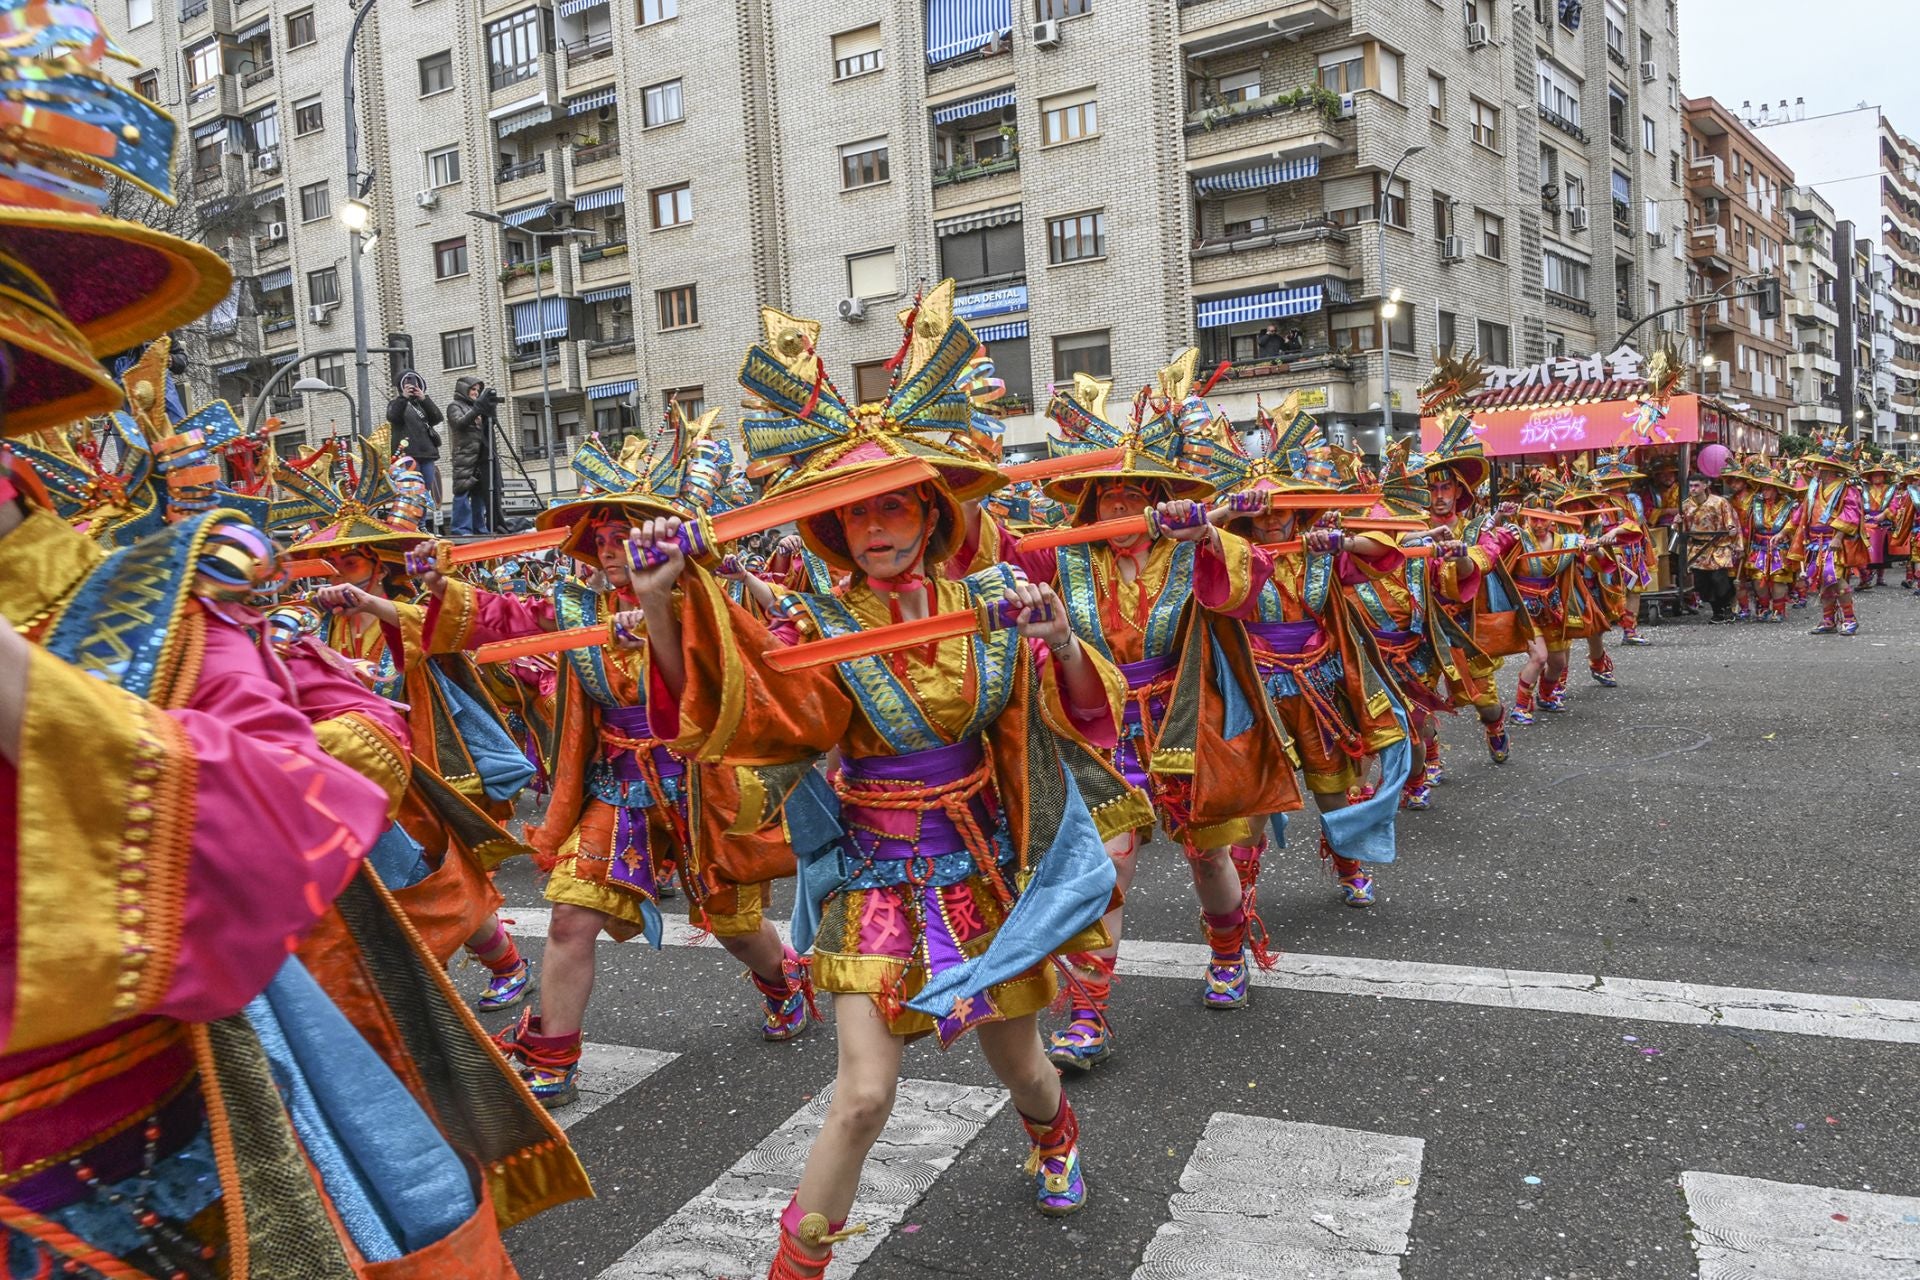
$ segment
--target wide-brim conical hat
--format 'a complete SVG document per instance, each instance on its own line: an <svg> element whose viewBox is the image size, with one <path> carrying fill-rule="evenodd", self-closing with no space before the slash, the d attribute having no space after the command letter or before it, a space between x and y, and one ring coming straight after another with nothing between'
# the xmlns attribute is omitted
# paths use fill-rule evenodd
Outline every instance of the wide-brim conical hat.
<svg viewBox="0 0 1920 1280"><path fill-rule="evenodd" d="M930 569L944 563L959 547L965 536L963 502L980 500L1006 483L1006 479L992 464L976 456L910 436L861 432L842 444L824 447L766 491L766 500L805 491L811 485L889 466L902 458L914 458L931 465L937 478L929 487L933 497L934 524L926 543L924 563ZM798 531L807 547L838 570L854 573L858 567L850 551L838 513L830 510L797 520Z"/></svg>
<svg viewBox="0 0 1920 1280"><path fill-rule="evenodd" d="M1043 491L1047 496L1076 509L1075 520L1081 523L1091 518L1092 504L1087 499L1093 487L1101 483L1130 482L1163 485L1169 500L1205 500L1218 490L1214 483L1129 444L1125 447L1121 461L1102 467L1090 467L1053 478L1044 485Z"/></svg>

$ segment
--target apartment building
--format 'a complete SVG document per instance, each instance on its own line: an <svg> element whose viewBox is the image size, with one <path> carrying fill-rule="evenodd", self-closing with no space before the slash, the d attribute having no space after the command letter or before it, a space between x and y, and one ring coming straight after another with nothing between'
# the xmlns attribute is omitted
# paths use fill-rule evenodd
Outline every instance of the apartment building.
<svg viewBox="0 0 1920 1280"><path fill-rule="evenodd" d="M1851 253L1844 253L1834 206L1815 188L1794 185L1785 191L1785 208L1792 227L1786 247L1786 305L1795 346L1789 357L1789 431L1806 437L1838 429L1846 419L1847 398L1843 391L1842 363L1856 343L1852 309L1843 307L1843 299L1851 296L1850 282L1843 290L1843 275L1850 269Z"/></svg>
<svg viewBox="0 0 1920 1280"><path fill-rule="evenodd" d="M1855 402L1848 408L1860 430L1883 447L1909 449L1920 441L1920 145L1901 132L1879 107L1865 106L1852 110L1802 118L1787 110L1757 123L1754 133L1794 169L1801 183L1815 186L1829 199L1841 223L1850 223L1866 247L1857 255L1856 296L1863 304L1860 317L1871 326L1863 332Z"/></svg>
<svg viewBox="0 0 1920 1280"><path fill-rule="evenodd" d="M544 487L542 405L551 403L562 457L588 429L614 434L651 425L667 400L732 407L738 362L766 302L823 320L821 351L847 397L877 397L914 289L951 275L1009 390L1011 447L1037 447L1049 388L1083 371L1115 379L1118 403L1182 346L1229 365L1214 395L1236 415L1297 389L1339 438L1378 449L1382 402L1408 432L1432 347L1476 348L1494 365L1600 351L1684 288L1682 129L1674 1L1463 0L791 0L390 0L366 19L356 60L375 243L364 259L373 345L403 334L438 397L465 373L505 389L504 429L536 486ZM243 279L212 323L218 389L240 405L280 359L349 344L340 70L352 10L281 0L105 0L104 20L138 60L150 95L179 114L194 143L189 196ZM343 397L277 402L289 435L342 425ZM308 370L345 388L351 357L316 356Z"/></svg>

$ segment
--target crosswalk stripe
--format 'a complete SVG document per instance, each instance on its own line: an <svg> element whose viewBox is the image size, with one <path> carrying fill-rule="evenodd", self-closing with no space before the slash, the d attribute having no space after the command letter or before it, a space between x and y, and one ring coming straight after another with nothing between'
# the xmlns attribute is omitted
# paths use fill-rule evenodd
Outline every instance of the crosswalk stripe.
<svg viewBox="0 0 1920 1280"><path fill-rule="evenodd" d="M740 1280L765 1274L776 1246L778 1218L797 1187L807 1153L820 1129L832 1092L825 1088L724 1173L604 1271L596 1280ZM828 1280L845 1280L870 1255L1008 1100L1002 1090L912 1079L900 1080L894 1111L866 1162L850 1223L865 1223L869 1230L837 1245Z"/></svg>
<svg viewBox="0 0 1920 1280"><path fill-rule="evenodd" d="M1920 1273L1920 1198L1785 1183L1689 1170L1681 1176L1702 1280L1907 1280Z"/></svg>
<svg viewBox="0 0 1920 1280"><path fill-rule="evenodd" d="M1801 1035L1920 1045L1920 1001L1844 996L1569 973L1286 953L1273 970L1254 969L1250 979L1255 986L1329 994L1451 1003L1653 1022L1734 1027ZM1210 952L1204 944L1127 941L1117 967L1122 976L1184 979L1197 983ZM551 912L544 908L509 908L504 913L516 921L512 932L526 938L545 937ZM666 917L665 946L714 945L680 916ZM784 939L786 922L775 922Z"/></svg>
<svg viewBox="0 0 1920 1280"><path fill-rule="evenodd" d="M1398 1276L1413 1219L1424 1145L1420 1139L1221 1112L1213 1113L1169 1203L1170 1220L1160 1226L1132 1280L1267 1280L1271 1277L1339 1277L1343 1280L1391 1280Z"/></svg>
<svg viewBox="0 0 1920 1280"><path fill-rule="evenodd" d="M677 1053L585 1041L582 1046L577 1102L552 1113L562 1129L570 1128L666 1066L678 1057Z"/></svg>

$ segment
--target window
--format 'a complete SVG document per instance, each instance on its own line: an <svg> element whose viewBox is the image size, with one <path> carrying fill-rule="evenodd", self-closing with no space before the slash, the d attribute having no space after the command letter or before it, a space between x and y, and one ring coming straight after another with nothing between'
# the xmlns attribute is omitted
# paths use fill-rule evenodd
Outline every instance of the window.
<svg viewBox="0 0 1920 1280"><path fill-rule="evenodd" d="M1104 257L1106 253L1105 221L1103 211L1093 211L1048 221L1050 264L1061 264Z"/></svg>
<svg viewBox="0 0 1920 1280"><path fill-rule="evenodd" d="M533 77L538 73L542 44L542 10L529 8L511 16L486 24L488 46L490 85L495 90Z"/></svg>
<svg viewBox="0 0 1920 1280"><path fill-rule="evenodd" d="M597 403L594 409L594 430L609 444L620 442L632 431L634 424L632 410L626 405L617 401L612 403Z"/></svg>
<svg viewBox="0 0 1920 1280"><path fill-rule="evenodd" d="M1581 81L1557 64L1543 58L1537 61L1538 106L1549 121L1578 129L1581 123L1580 108Z"/></svg>
<svg viewBox="0 0 1920 1280"><path fill-rule="evenodd" d="M157 102L160 92L159 75L157 71L146 71L135 76L131 85L135 92L150 102Z"/></svg>
<svg viewBox="0 0 1920 1280"><path fill-rule="evenodd" d="M1223 231L1228 236L1242 236L1265 231L1270 224L1269 206L1266 193L1258 192L1226 198L1222 203Z"/></svg>
<svg viewBox="0 0 1920 1280"><path fill-rule="evenodd" d="M1649 62L1654 60L1654 46L1652 34L1643 30L1639 34L1640 62Z"/></svg>
<svg viewBox="0 0 1920 1280"><path fill-rule="evenodd" d="M427 183L430 188L438 188L457 184L461 179L460 152L456 145L439 148L425 153L425 168Z"/></svg>
<svg viewBox="0 0 1920 1280"><path fill-rule="evenodd" d="M347 358L343 355L316 358L316 372L318 378L334 388L344 390L347 385Z"/></svg>
<svg viewBox="0 0 1920 1280"><path fill-rule="evenodd" d="M1054 355L1053 382L1070 384L1075 374L1083 372L1095 377L1106 377L1111 375L1110 346L1110 331L1102 330L1056 336L1053 341Z"/></svg>
<svg viewBox="0 0 1920 1280"><path fill-rule="evenodd" d="M1483 256L1497 260L1503 260L1504 242L1504 219L1481 209L1478 213L1479 251Z"/></svg>
<svg viewBox="0 0 1920 1280"><path fill-rule="evenodd" d="M1086 90L1079 93L1041 100L1042 145L1052 145L1079 140L1097 134L1098 130L1096 97L1093 90Z"/></svg>
<svg viewBox="0 0 1920 1280"><path fill-rule="evenodd" d="M1510 334L1506 326L1483 320L1477 323L1478 351L1487 364L1495 366L1507 366L1510 362Z"/></svg>
<svg viewBox="0 0 1920 1280"><path fill-rule="evenodd" d="M271 150L279 145L280 137L277 110L277 106L269 105L245 118L246 136L252 150L257 153Z"/></svg>
<svg viewBox="0 0 1920 1280"><path fill-rule="evenodd" d="M1397 101L1401 99L1402 69L1402 59L1400 54L1380 46L1371 46L1377 64L1379 83L1376 87L1381 94Z"/></svg>
<svg viewBox="0 0 1920 1280"><path fill-rule="evenodd" d="M337 270L332 266L307 273L309 303L316 306L325 305L336 305L340 302Z"/></svg>
<svg viewBox="0 0 1920 1280"><path fill-rule="evenodd" d="M652 226L656 229L678 226L691 223L693 216L690 182L655 189L650 193Z"/></svg>
<svg viewBox="0 0 1920 1280"><path fill-rule="evenodd" d="M675 18L679 11L679 0L639 0L639 20L642 25L650 25Z"/></svg>
<svg viewBox="0 0 1920 1280"><path fill-rule="evenodd" d="M1435 240L1443 240L1455 235L1454 204L1452 198L1436 190L1432 197L1432 216Z"/></svg>
<svg viewBox="0 0 1920 1280"><path fill-rule="evenodd" d="M1036 21L1052 21L1083 15L1091 12L1091 0L1035 0Z"/></svg>
<svg viewBox="0 0 1920 1280"><path fill-rule="evenodd" d="M187 83L189 88L197 88L213 81L222 72L222 58L220 45L217 40L209 40L186 50Z"/></svg>
<svg viewBox="0 0 1920 1280"><path fill-rule="evenodd" d="M1618 170L1612 170L1611 175L1611 190L1613 206L1613 220L1616 227L1623 231L1631 231L1631 213L1632 192L1630 177Z"/></svg>
<svg viewBox="0 0 1920 1280"><path fill-rule="evenodd" d="M1339 353L1354 354L1378 348L1379 343L1377 318L1371 311L1336 313L1328 323L1332 349Z"/></svg>
<svg viewBox="0 0 1920 1280"><path fill-rule="evenodd" d="M418 60L420 96L424 97L450 90L453 86L452 60L450 49Z"/></svg>
<svg viewBox="0 0 1920 1280"><path fill-rule="evenodd" d="M1216 96L1220 103L1228 105L1255 101L1260 95L1260 72L1256 69L1223 76L1217 81Z"/></svg>
<svg viewBox="0 0 1920 1280"><path fill-rule="evenodd" d="M1415 335L1414 308L1410 305L1402 304L1397 307L1393 316L1389 318L1387 328L1389 345L1393 351L1408 353L1414 352Z"/></svg>
<svg viewBox="0 0 1920 1280"><path fill-rule="evenodd" d="M315 43L317 39L317 31L313 9L309 9L290 14L286 18L287 43L290 48L298 48Z"/></svg>
<svg viewBox="0 0 1920 1280"><path fill-rule="evenodd" d="M1322 87L1334 93L1350 94L1366 87L1364 49L1358 45L1321 54L1318 59L1319 81Z"/></svg>
<svg viewBox="0 0 1920 1280"><path fill-rule="evenodd" d="M1405 179L1395 178L1392 183L1380 191L1381 214L1386 224L1403 229L1408 228L1407 207L1408 187Z"/></svg>
<svg viewBox="0 0 1920 1280"><path fill-rule="evenodd" d="M840 149L841 176L843 189L850 190L880 184L889 180L888 147L885 137L843 145Z"/></svg>
<svg viewBox="0 0 1920 1280"><path fill-rule="evenodd" d="M895 249L890 248L849 256L846 260L849 296L864 299L876 299L893 297L899 293Z"/></svg>
<svg viewBox="0 0 1920 1280"><path fill-rule="evenodd" d="M883 46L880 26L876 24L834 36L832 42L835 69L833 78L840 80L880 70L883 64Z"/></svg>
<svg viewBox="0 0 1920 1280"><path fill-rule="evenodd" d="M682 81L677 79L647 87L643 92L643 126L648 128L682 120L684 116Z"/></svg>
<svg viewBox="0 0 1920 1280"><path fill-rule="evenodd" d="M1499 136L1499 108L1477 98L1472 98L1470 107L1471 135L1473 142L1491 150L1498 150Z"/></svg>
<svg viewBox="0 0 1920 1280"><path fill-rule="evenodd" d="M990 345L997 375L1006 385L1006 399L1016 400L1023 405L1034 405L1030 343L1027 337L998 340Z"/></svg>
<svg viewBox="0 0 1920 1280"><path fill-rule="evenodd" d="M1455 314L1449 311L1442 310L1437 312L1436 323L1436 345L1442 353L1451 353L1456 341L1457 318Z"/></svg>
<svg viewBox="0 0 1920 1280"><path fill-rule="evenodd" d="M985 280L1004 280L1023 277L1025 273L1024 240L1021 225L1013 224L985 228L939 238L941 274L962 283Z"/></svg>
<svg viewBox="0 0 1920 1280"><path fill-rule="evenodd" d="M677 403L689 419L697 419L707 411L702 385L668 389L662 393L662 406L664 411L666 407Z"/></svg>
<svg viewBox="0 0 1920 1280"><path fill-rule="evenodd" d="M691 284L657 291L656 296L660 330L665 331L691 327L698 324L697 287Z"/></svg>
<svg viewBox="0 0 1920 1280"><path fill-rule="evenodd" d="M1563 191L1563 205L1568 210L1585 209L1586 201L1583 178L1574 174L1568 174L1564 176Z"/></svg>
<svg viewBox="0 0 1920 1280"><path fill-rule="evenodd" d="M1435 124L1444 124L1446 111L1446 78L1429 72L1428 81L1428 103L1430 119Z"/></svg>
<svg viewBox="0 0 1920 1280"><path fill-rule="evenodd" d="M293 103L295 137L304 136L320 131L323 127L323 111L320 97L316 96Z"/></svg>
<svg viewBox="0 0 1920 1280"><path fill-rule="evenodd" d="M432 248L436 279L446 279L468 275L469 269L467 240L465 236L436 243Z"/></svg>
<svg viewBox="0 0 1920 1280"><path fill-rule="evenodd" d="M1627 97L1623 91L1616 86L1609 86L1609 132L1612 139L1618 146L1625 147L1630 146L1630 116Z"/></svg>
<svg viewBox="0 0 1920 1280"><path fill-rule="evenodd" d="M857 363L853 366L856 402L866 404L880 403L887 399L891 376L886 360Z"/></svg>
<svg viewBox="0 0 1920 1280"><path fill-rule="evenodd" d="M1605 15L1605 35L1607 48L1610 55L1616 55L1618 59L1624 60L1627 54L1627 18L1625 6L1618 0L1607 0Z"/></svg>
<svg viewBox="0 0 1920 1280"><path fill-rule="evenodd" d="M1589 265L1548 250L1543 255L1544 287L1548 292L1583 302L1589 299Z"/></svg>
<svg viewBox="0 0 1920 1280"><path fill-rule="evenodd" d="M126 10L127 14L127 25L130 30L152 22L154 15L153 0L127 0Z"/></svg>
<svg viewBox="0 0 1920 1280"><path fill-rule="evenodd" d="M1361 174L1335 179L1322 180L1322 204L1331 222L1343 227L1356 226L1373 218L1375 198L1375 175Z"/></svg>
<svg viewBox="0 0 1920 1280"><path fill-rule="evenodd" d="M299 194L302 222L311 222L326 218L330 213L330 199L329 184L325 179L299 188Z"/></svg>
<svg viewBox="0 0 1920 1280"><path fill-rule="evenodd" d="M1657 138L1657 128L1654 120L1650 117L1643 116L1642 125L1642 145L1645 152L1650 155L1657 154L1658 147Z"/></svg>

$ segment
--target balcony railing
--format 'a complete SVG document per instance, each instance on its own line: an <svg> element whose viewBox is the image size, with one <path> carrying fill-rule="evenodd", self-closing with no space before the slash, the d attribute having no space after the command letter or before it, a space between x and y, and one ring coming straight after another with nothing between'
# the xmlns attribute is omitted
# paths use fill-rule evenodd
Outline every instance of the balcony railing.
<svg viewBox="0 0 1920 1280"><path fill-rule="evenodd" d="M602 258L619 256L627 252L627 240L619 240L590 243L582 246L580 255L582 262L598 260Z"/></svg>
<svg viewBox="0 0 1920 1280"><path fill-rule="evenodd" d="M533 78L539 74L539 63L535 61L510 67L495 68L491 70L489 80L490 88L495 91Z"/></svg>
<svg viewBox="0 0 1920 1280"><path fill-rule="evenodd" d="M254 70L246 73L241 78L241 88L250 88L270 80L275 75L275 66L270 62Z"/></svg>
<svg viewBox="0 0 1920 1280"><path fill-rule="evenodd" d="M1184 131L1189 136L1246 121L1265 118L1277 114L1302 110L1318 110L1329 124L1342 118L1342 96L1317 85L1307 85L1295 90L1268 94L1246 101L1205 105L1187 116Z"/></svg>
<svg viewBox="0 0 1920 1280"><path fill-rule="evenodd" d="M573 159L576 167L619 156L622 148L618 139L589 146L576 146L573 151Z"/></svg>
<svg viewBox="0 0 1920 1280"><path fill-rule="evenodd" d="M188 22L208 12L210 5L210 0L186 0L180 7L180 19L182 23Z"/></svg>
<svg viewBox="0 0 1920 1280"><path fill-rule="evenodd" d="M1589 140L1588 135L1579 124L1540 103L1537 107L1539 118L1584 143Z"/></svg>
<svg viewBox="0 0 1920 1280"><path fill-rule="evenodd" d="M1213 252L1239 252L1266 247L1275 244L1286 244L1319 239L1325 239L1344 244L1348 239L1346 232L1329 218L1320 216L1293 223L1273 224L1241 232L1204 235L1196 239L1193 246L1194 253Z"/></svg>
<svg viewBox="0 0 1920 1280"><path fill-rule="evenodd" d="M956 164L934 172L931 183L934 187L969 181L994 174L1017 170L1020 166L1019 151L1014 151L1005 155L993 157L979 161Z"/></svg>
<svg viewBox="0 0 1920 1280"><path fill-rule="evenodd" d="M609 33L589 37L562 46L565 61L569 67L611 57L614 46L613 35Z"/></svg>
<svg viewBox="0 0 1920 1280"><path fill-rule="evenodd" d="M263 333L273 333L293 328L297 322L292 314L279 314L263 313L261 317Z"/></svg>
<svg viewBox="0 0 1920 1280"><path fill-rule="evenodd" d="M1613 225L1617 231L1630 234L1632 230L1631 221L1631 209L1629 204L1616 198L1612 202L1612 209Z"/></svg>
<svg viewBox="0 0 1920 1280"><path fill-rule="evenodd" d="M502 184L521 178L546 172L547 162L545 152L531 160L503 167L498 172L497 181Z"/></svg>

